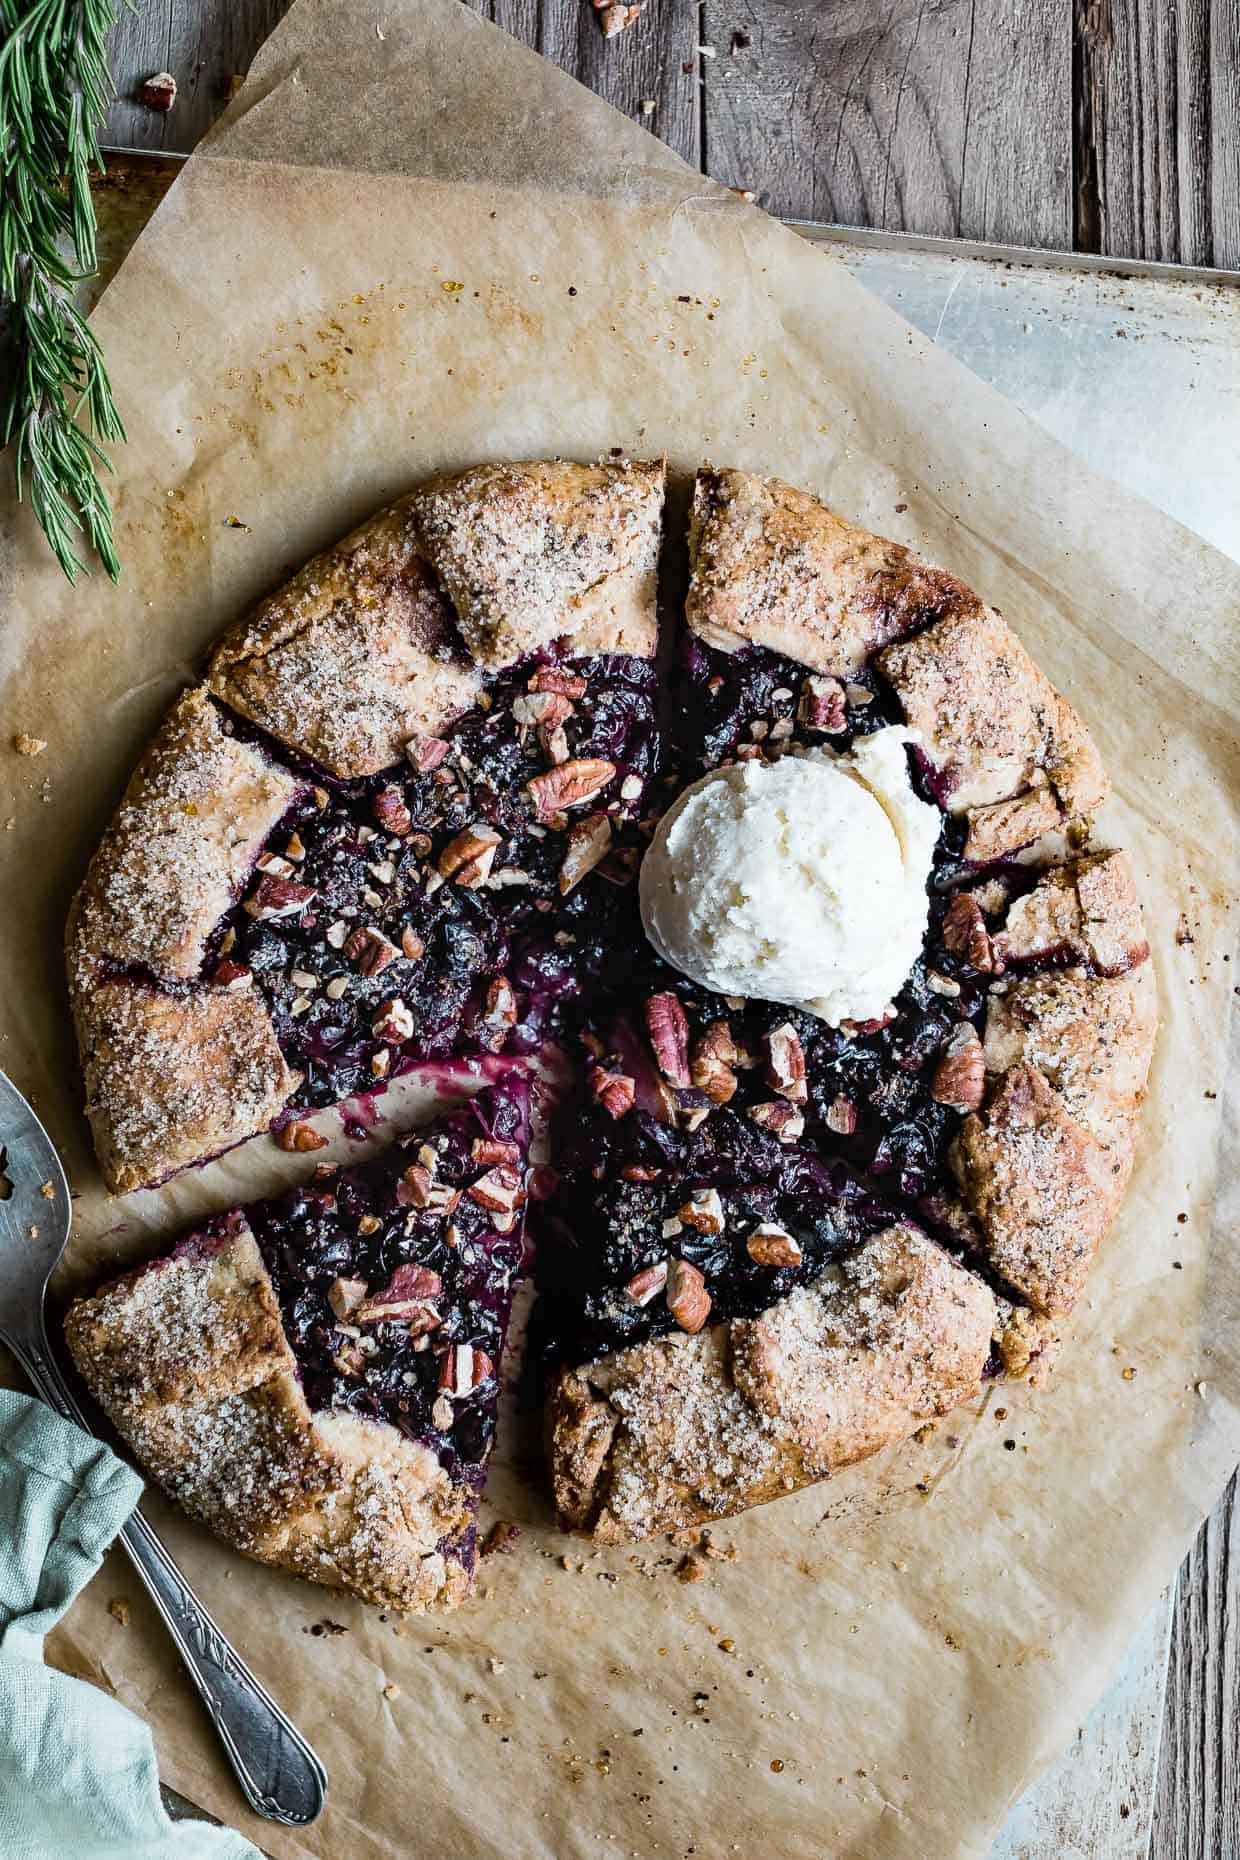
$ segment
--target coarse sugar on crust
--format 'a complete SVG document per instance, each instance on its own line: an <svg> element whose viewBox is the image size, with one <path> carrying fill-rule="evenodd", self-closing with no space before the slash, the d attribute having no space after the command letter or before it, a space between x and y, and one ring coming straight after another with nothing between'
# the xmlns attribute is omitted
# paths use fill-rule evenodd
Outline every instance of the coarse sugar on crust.
<svg viewBox="0 0 1240 1860"><path fill-rule="evenodd" d="M295 752L343 779L370 775L397 761L414 735L432 736L472 705L481 685L480 672L466 655L450 608L418 550L411 498L406 497L309 562L288 584L264 600L220 641L212 656L209 675L212 692Z"/></svg>
<svg viewBox="0 0 1240 1860"><path fill-rule="evenodd" d="M411 500L423 548L454 606L468 650L485 666L497 667L559 641L570 657L610 651L652 657L657 641L656 584L666 477L663 461L612 461L591 465L555 460L478 466L424 486Z"/></svg>
<svg viewBox="0 0 1240 1860"><path fill-rule="evenodd" d="M708 644L729 653L747 645L762 645L818 672L842 678L860 672L873 650L942 615L978 607L977 597L955 577L923 563L911 550L845 521L812 496L777 479L733 470L702 470L696 479L690 531L691 583L685 612L690 625Z"/></svg>
<svg viewBox="0 0 1240 1860"><path fill-rule="evenodd" d="M158 1182L175 1171L216 1154L268 1127L295 1089L299 1079L286 1064L274 1036L267 1008L253 987L236 992L210 987L169 994L127 977L100 979L75 994L74 1011L86 1083L86 1108L106 1182L117 1194Z"/></svg>
<svg viewBox="0 0 1240 1860"><path fill-rule="evenodd" d="M389 1423L342 1414L312 1414L305 1403L268 1274L245 1219L233 1215L218 1236L199 1236L170 1256L72 1305L64 1327L81 1374L137 1458L182 1506L241 1552L318 1582L349 1588L371 1602L407 1610L454 1606L468 1590L468 1572L452 1555L455 1541L471 1526L469 1504L427 1448L406 1440Z"/></svg>
<svg viewBox="0 0 1240 1860"><path fill-rule="evenodd" d="M1094 1255L1114 1217L1128 1175L1125 1157L1107 1148L1071 1117L1062 1099L1040 1071L1023 1061L1006 1070L984 1109L966 1116L950 1157L967 1204L978 1223L986 1264L1037 1311L1056 1318L1070 1314L1080 1296Z"/></svg>
<svg viewBox="0 0 1240 1860"><path fill-rule="evenodd" d="M630 1541L729 1514L819 1479L908 1436L920 1422L969 1398L979 1387L995 1323L993 1295L922 1233L901 1225L885 1230L810 1284L795 1290L756 1319L737 1319L691 1336L660 1337L561 1375L549 1402L548 1437L556 1502L565 1527L587 1530L601 1542Z"/></svg>
<svg viewBox="0 0 1240 1860"><path fill-rule="evenodd" d="M1088 975L1080 970L1054 971L1001 983L989 994L982 1053L988 1073L1002 1074L1021 1062L1036 1068L1058 1094L1070 1116L1123 1163L1123 1180L1129 1174L1157 1024L1155 985L1151 966L1146 962L1128 974L1113 978Z"/></svg>
<svg viewBox="0 0 1240 1860"><path fill-rule="evenodd" d="M71 913L67 937L70 980L75 988L90 987L97 964L137 965L167 979L191 980L199 974L210 934L248 878L265 840L305 784L257 748L236 739L204 688L194 688L178 698L138 766L90 864Z"/></svg>

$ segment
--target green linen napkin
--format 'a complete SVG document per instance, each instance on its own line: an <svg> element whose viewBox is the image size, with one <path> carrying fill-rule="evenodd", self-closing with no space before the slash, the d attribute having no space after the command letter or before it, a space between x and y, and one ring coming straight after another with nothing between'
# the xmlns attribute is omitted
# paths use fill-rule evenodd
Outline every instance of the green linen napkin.
<svg viewBox="0 0 1240 1860"><path fill-rule="evenodd" d="M30 1397L0 1389L0 1855L5 1860L232 1860L261 1860L252 1844L237 1833L198 1822L172 1823L161 1804L152 1735L142 1721L97 1687L50 1669L43 1663L42 1642L89 1579L140 1497L142 1482L108 1448Z"/></svg>

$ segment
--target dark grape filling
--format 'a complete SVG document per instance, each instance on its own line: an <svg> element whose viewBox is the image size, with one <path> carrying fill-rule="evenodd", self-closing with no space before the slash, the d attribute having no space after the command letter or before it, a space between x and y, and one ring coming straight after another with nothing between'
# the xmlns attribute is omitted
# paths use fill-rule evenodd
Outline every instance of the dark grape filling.
<svg viewBox="0 0 1240 1860"><path fill-rule="evenodd" d="M523 1252L523 1222L519 1213L509 1233L498 1232L491 1212L464 1192L452 1210L412 1206L402 1175L428 1146L435 1151L434 1186L466 1191L485 1171L470 1148L478 1138L516 1144L524 1157L528 1136L528 1084L516 1078L483 1092L402 1139L382 1156L353 1168L321 1170L307 1183L245 1210L274 1284L286 1333L311 1407L390 1421L408 1438L430 1447L453 1476L477 1477L494 1436L500 1363L515 1278ZM400 1267L419 1266L438 1276L441 1289L428 1297L440 1322L414 1336L408 1318L358 1323L335 1312L328 1296L337 1280L364 1281L372 1294L389 1285ZM466 1344L489 1360L491 1369L468 1394L452 1400L450 1427L438 1428L433 1420L445 1350Z"/></svg>
<svg viewBox="0 0 1240 1860"><path fill-rule="evenodd" d="M488 685L483 704L447 730L444 758L433 768L396 767L364 782L313 784L297 800L260 861L277 885L306 888L304 906L276 916L259 915L263 871L222 924L207 966L208 978L262 989L284 1058L304 1077L295 1101L298 1108L328 1107L415 1064L461 1051L532 1052L551 1034L558 993L581 984L556 975L557 932L588 909L603 927L617 914L616 894L632 889L640 847L635 825L659 766L656 674L648 661L615 654L580 663L529 660ZM524 785L549 767L535 729L518 725L512 710L542 663L588 680L563 727L569 757L610 760L616 774L589 806L611 816L614 843L606 860L563 900L557 886L566 840L536 822ZM450 840L479 821L502 836L485 883L476 888L441 878L437 862ZM513 1014L494 1013L487 988L502 977L514 986ZM378 961L349 939L367 928L377 933ZM385 1020L384 1008L394 1000L403 1012Z"/></svg>
<svg viewBox="0 0 1240 1860"><path fill-rule="evenodd" d="M929 923L923 953L897 997L892 1021L831 1029L812 1015L760 1000L732 1003L663 964L645 938L633 881L650 824L684 784L720 762L802 744L843 752L860 737L903 719L894 692L872 668L835 692L831 731L811 725L816 687L802 666L757 646L725 655L685 636L676 708L665 733L677 775L663 768L655 666L634 658L529 661L489 683L481 704L448 730L434 767L393 769L367 782L309 786L272 842L282 875L315 894L288 915L258 919L240 902L212 961L249 971L266 996L284 1055L305 1077L297 1103L315 1107L367 1092L410 1065L472 1052L522 1060L562 1048L576 1079L552 1126L554 1167L535 1203L538 1360L548 1365L584 1359L675 1328L664 1297L638 1304L624 1289L642 1269L677 1256L703 1273L714 1319L754 1315L898 1218L933 1221L960 1113L932 1096L942 1051L963 1021L980 1028L991 978L944 945L944 918L957 888L994 878L1000 903L1034 882L1027 868L1009 862L981 871L963 858L965 823L945 815L928 885ZM485 1212L461 1202L461 1242L447 1259L441 1226L389 1206L375 1234L358 1235L360 1213L378 1214L408 1158L400 1149L388 1170L346 1171L267 1207L257 1220L312 1402L387 1416L413 1438L431 1439L447 1463L473 1465L491 1437L494 1399L465 1402L446 1442L429 1427L437 1354L396 1327L377 1325L363 1378L339 1371L325 1290L338 1275L381 1279L405 1262L441 1271L450 1312L436 1342L469 1341L496 1362L519 1246L493 1233ZM617 771L605 789L559 822L539 825L525 785L549 769L547 740L521 720L520 702L542 669L586 678L563 725L562 757L607 759ZM691 1047L722 1022L736 1048L734 1093L725 1104L661 1076L645 1024L645 1003L670 993L685 1013ZM779 1094L768 1072L770 1034L791 1026L805 1058L806 1089L798 1126L784 1142L759 1120ZM564 897L558 887L567 822L605 809L614 833L607 857ZM444 846L478 821L502 836L487 883L469 888L437 873ZM802 1252L798 1264L776 1268L751 1259L745 1238L759 1222L784 1228ZM670 1225L693 1192L716 1190L725 1216L721 1234ZM913 748L909 776L923 799L945 806L943 782ZM385 941L376 974L350 938L361 927ZM380 1023L394 997L407 1014L396 1040ZM462 1165L447 1124L446 1173ZM611 1077L623 1082L613 1111L602 1096ZM492 1012L500 983L511 1011Z"/></svg>

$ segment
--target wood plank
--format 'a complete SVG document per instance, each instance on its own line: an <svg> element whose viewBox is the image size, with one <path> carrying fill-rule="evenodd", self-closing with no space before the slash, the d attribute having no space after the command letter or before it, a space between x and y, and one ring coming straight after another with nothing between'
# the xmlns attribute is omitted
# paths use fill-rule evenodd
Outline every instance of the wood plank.
<svg viewBox="0 0 1240 1860"><path fill-rule="evenodd" d="M706 66L705 167L717 179L755 189L763 205L782 216L825 219L863 226L1063 248L1071 238L1071 0L1019 0L1003 8L978 6L975 0L847 0L828 8L793 0L705 0L704 21L717 57Z"/></svg>
<svg viewBox="0 0 1240 1860"><path fill-rule="evenodd" d="M290 0L170 0L165 7L142 5L122 12L110 40L110 58L119 96L109 109L104 140L116 146L189 152L226 103L233 77L244 74L259 46L287 10ZM699 24L696 8L679 0L649 0L642 17L624 33L604 40L593 9L582 0L466 0L468 4L572 74L628 116L644 124L694 166L699 166L702 115L697 50ZM177 78L178 94L174 110L164 117L146 110L135 99L143 79L166 68Z"/></svg>
<svg viewBox="0 0 1240 1860"><path fill-rule="evenodd" d="M292 0L168 0L162 7L139 2L133 9L123 6L109 43L110 65L118 94L107 115L103 140L116 146L189 152L195 146L223 108L234 76L244 75L256 51L286 11ZM162 69L172 72L179 88L174 109L165 116L149 111L136 101L136 92L143 80Z"/></svg>
<svg viewBox="0 0 1240 1860"><path fill-rule="evenodd" d="M1156 1775L1166 1667L1171 1597L1164 1593L1136 1637L1121 1668L1064 1754L1016 1804L988 1860L1146 1860Z"/></svg>
<svg viewBox="0 0 1240 1860"><path fill-rule="evenodd" d="M1076 0L1074 12L1076 112L1076 248L1195 265L1240 267L1240 0L1183 0L1174 8L1159 0L1131 0L1120 6L1105 0Z"/></svg>
<svg viewBox="0 0 1240 1860"><path fill-rule="evenodd" d="M700 166L701 130L697 8L683 0L648 0L643 13L627 30L605 40L592 7L583 0L465 0L472 7L564 69L627 116L642 123L692 165ZM652 103L653 112L641 106Z"/></svg>
<svg viewBox="0 0 1240 1860"><path fill-rule="evenodd" d="M1165 1718L1149 1860L1233 1860L1240 1851L1240 1615L1235 1602L1240 1589L1240 1507L1237 1474L1202 1531L1182 1571L1177 1588Z"/></svg>

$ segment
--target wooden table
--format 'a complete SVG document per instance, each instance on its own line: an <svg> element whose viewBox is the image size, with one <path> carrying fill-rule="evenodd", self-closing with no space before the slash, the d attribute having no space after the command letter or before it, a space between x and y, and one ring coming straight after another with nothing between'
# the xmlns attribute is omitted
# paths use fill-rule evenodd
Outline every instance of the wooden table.
<svg viewBox="0 0 1240 1860"><path fill-rule="evenodd" d="M630 30L605 42L586 0L465 0L569 71L717 179L745 188L781 217L1240 270L1240 0L1010 0L1008 5L950 0L651 0ZM1182 1569L1169 1609L1156 1609L1122 1673L1062 1761L1019 1806L996 1848L996 1860L1236 1860L1240 1855L1240 1548L1232 1549L1233 1520L1240 1520L1234 1479ZM188 151L208 127L262 40L286 10L286 0L142 0L115 30L111 60L119 91L105 140L123 147ZM180 87L171 115L152 115L133 99L141 79L169 69Z"/></svg>

